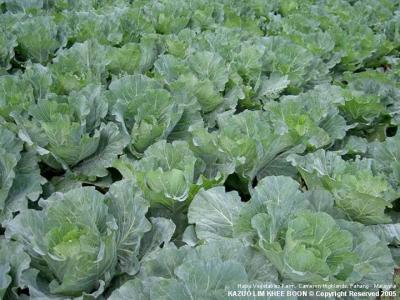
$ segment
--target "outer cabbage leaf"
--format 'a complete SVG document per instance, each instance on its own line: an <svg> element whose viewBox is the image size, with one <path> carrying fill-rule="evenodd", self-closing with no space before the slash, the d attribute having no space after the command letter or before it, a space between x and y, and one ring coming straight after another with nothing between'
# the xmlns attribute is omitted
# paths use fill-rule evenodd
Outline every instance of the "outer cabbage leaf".
<svg viewBox="0 0 400 300"><path fill-rule="evenodd" d="M138 269L138 258L141 239L145 232L149 231L151 227L149 222L145 217L149 205L147 201L142 198L141 193L135 182L131 180L124 180L115 183L111 186L109 191L106 196L109 209L109 211L114 217L118 228L116 236L118 263L119 270L130 275L134 275Z"/></svg>
<svg viewBox="0 0 400 300"><path fill-rule="evenodd" d="M11 132L4 127L0 127L0 215L0 222L6 224L8 220L12 219L14 213L24 209L28 206L27 200L36 201L42 191L41 185L46 181L40 174L36 156L34 151L30 150L22 153L22 142Z"/></svg>
<svg viewBox="0 0 400 300"><path fill-rule="evenodd" d="M6 75L0 77L0 89L2 92L0 95L0 116L6 119L9 119L12 112L18 113L22 112L28 108L30 104L34 102L33 87L26 81L21 79L20 76L14 75Z"/></svg>
<svg viewBox="0 0 400 300"><path fill-rule="evenodd" d="M341 108L342 112L346 119L353 123L358 122L363 123L368 125L372 124L377 118L385 112L385 107L380 101L379 97L375 95L367 95L363 93L358 91L354 91L350 90L345 92L346 98L346 102Z"/></svg>
<svg viewBox="0 0 400 300"><path fill-rule="evenodd" d="M400 174L400 165L399 161L400 157L400 133L397 133L395 136L386 138L386 140L382 142L376 141L368 145L368 156L373 158L373 166L376 171L385 174L387 179L396 190L399 190Z"/></svg>
<svg viewBox="0 0 400 300"><path fill-rule="evenodd" d="M113 74L127 73L128 74L143 73L147 71L152 67L155 60L159 51L157 43L157 37L152 35L147 36L142 36L140 43L128 43L119 48L110 48L108 54L110 59L110 63L106 68Z"/></svg>
<svg viewBox="0 0 400 300"><path fill-rule="evenodd" d="M111 9L103 14L91 10L85 11L75 11L64 14L66 24L67 22L69 39L73 40L73 41L82 43L91 39L95 39L102 44L109 44L113 45L118 44L122 41L123 35L119 27L119 11L116 9Z"/></svg>
<svg viewBox="0 0 400 300"><path fill-rule="evenodd" d="M51 180L47 182L43 189L43 194L41 195L45 198L49 197L52 194L56 192L60 192L64 193L72 189L76 189L77 188L82 187L83 182L79 180L74 176L66 175L68 176L54 176Z"/></svg>
<svg viewBox="0 0 400 300"><path fill-rule="evenodd" d="M23 75L23 79L30 83L33 89L33 94L35 99L39 100L47 98L49 93L50 87L52 83L52 77L48 67L44 67L43 65L39 64L31 64L27 63L25 71Z"/></svg>
<svg viewBox="0 0 400 300"><path fill-rule="evenodd" d="M206 261L191 261L184 263L174 271L178 279L161 279L155 287L150 291L150 297L154 299L167 299L171 298L178 299L186 299L195 293L197 299L206 299L211 297L217 299L222 299L226 297L226 289L232 288L239 282L249 280L242 265L234 261L228 261L222 262L217 259L211 259Z"/></svg>
<svg viewBox="0 0 400 300"><path fill-rule="evenodd" d="M277 268L282 276L296 282L309 282L313 284L320 284L325 282L370 284L371 290L374 283L386 285L391 283L394 264L389 250L371 230L359 223L353 223L342 220L335 221L332 217L325 213L319 212L301 212L289 222L284 243L269 242L269 225L272 218L265 214L258 214L252 220L252 225L258 232L260 238L259 245L266 255Z"/></svg>
<svg viewBox="0 0 400 300"><path fill-rule="evenodd" d="M201 30L213 28L213 25L217 22L221 22L223 18L223 4L218 2L212 2L205 0L197 1L195 3L191 3L191 7L194 12L191 18L191 27L198 29L203 29Z"/></svg>
<svg viewBox="0 0 400 300"><path fill-rule="evenodd" d="M14 134L5 128L0 127L0 138L1 136L0 144L1 148L0 149L0 160L1 172L0 181L1 185L0 194L0 205L2 212L4 211L6 202L5 202L9 192L12 186L13 181L15 177L15 173L14 168L16 167L17 163L20 158L20 153L19 153L22 149L22 145L21 141L17 140Z"/></svg>
<svg viewBox="0 0 400 300"><path fill-rule="evenodd" d="M120 288L113 293L111 297L115 297L123 292L127 293L128 287L131 293L136 291L144 296L144 299L169 299L173 297L177 299L186 299L191 296L200 299L208 299L212 297L216 299L224 299L228 290L234 288L239 282L276 282L277 278L276 270L264 259L262 254L245 245L239 241L226 239L222 241L214 242L194 248L185 246L178 249L174 245L169 245L152 254L144 260L139 278L127 282Z"/></svg>
<svg viewBox="0 0 400 300"><path fill-rule="evenodd" d="M260 99L265 101L272 100L279 98L281 92L283 92L288 86L290 82L287 75L283 76L280 75L276 73L272 73L268 78L262 78L258 88L257 91L256 97Z"/></svg>
<svg viewBox="0 0 400 300"><path fill-rule="evenodd" d="M382 50L389 53L391 49L386 50L385 38L383 34L375 34L371 28L365 25L350 21L349 19L344 30L335 26L331 30L335 40L335 47L344 52L340 63L346 70L355 70L361 66L367 59L371 59L374 54L377 50Z"/></svg>
<svg viewBox="0 0 400 300"><path fill-rule="evenodd" d="M246 40L249 40L252 45L257 44L258 41L253 36L248 34L248 33L236 28L229 28L222 26L218 26L211 31L204 31L201 35L196 38L193 34L186 34L183 36L183 30L178 37L185 42L180 44L190 44L185 46L189 47L190 46L189 50L194 47L198 48L204 51L214 51L216 52L227 61L232 61L235 56L240 52L239 50Z"/></svg>
<svg viewBox="0 0 400 300"><path fill-rule="evenodd" d="M340 81L347 83L346 95L346 103L342 109L346 117L351 121L360 123L359 127L363 128L367 125L371 126L376 126L377 123L382 122L382 118L386 115L390 115L392 118L391 123L397 124L397 99L400 94L400 90L398 86L396 86L396 80L390 74L378 69L379 70L368 70L358 73L344 73Z"/></svg>
<svg viewBox="0 0 400 300"><path fill-rule="evenodd" d="M236 236L254 236L255 233L252 227L252 219L256 214L263 213L268 214L270 220L268 241L273 241L280 238L281 232L287 227L287 223L294 214L298 212L306 209L310 206L304 194L299 189L299 184L289 177L281 176L272 176L263 178L258 184L252 193L251 200L242 207L234 225L234 231Z"/></svg>
<svg viewBox="0 0 400 300"><path fill-rule="evenodd" d="M335 198L335 205L342 210L352 220L358 221L366 224L387 223L391 220L384 212L386 207L391 207L391 202L397 198L397 193L395 193L386 179L381 175L375 175L371 170L371 162L367 160L344 161L339 155L334 152L326 152L322 149L302 157L297 155L287 158L297 167L309 189L316 189L323 188L331 192Z"/></svg>
<svg viewBox="0 0 400 300"><path fill-rule="evenodd" d="M395 223L391 224L384 224L372 225L368 227L371 230L389 245L396 246L400 245L400 224L398 223Z"/></svg>
<svg viewBox="0 0 400 300"><path fill-rule="evenodd" d="M329 85L317 85L314 89L301 94L297 96L284 96L279 103L273 102L266 103L264 107L268 111L271 121L280 133L288 133L294 141L302 143L309 147L317 148L331 144L337 139L342 139L345 135L348 128L344 119L339 114L338 106L344 103L344 98L342 94L342 90L338 87Z"/></svg>
<svg viewBox="0 0 400 300"><path fill-rule="evenodd" d="M193 55L189 57L188 62L191 68L195 73L199 80L203 80L207 79L212 81L217 91L223 91L228 80L228 74L223 58L218 55L219 54L208 52L198 52Z"/></svg>
<svg viewBox="0 0 400 300"><path fill-rule="evenodd" d="M112 123L107 123L109 124L100 126L100 134L99 145L95 152L89 157L81 162L73 168L73 172L87 176L92 177L92 176L103 177L108 174L107 168L111 167L116 159L117 159L118 155L122 154L123 150L127 145L129 141L125 135L121 133L119 129L116 125Z"/></svg>
<svg viewBox="0 0 400 300"><path fill-rule="evenodd" d="M257 174L261 170L268 167L275 157L287 151L296 146L288 135L277 132L271 124L266 113L258 111L245 111L236 115L227 112L218 116L219 135L218 150L224 153L231 161L235 162L236 168L236 173L246 181L251 181Z"/></svg>
<svg viewBox="0 0 400 300"><path fill-rule="evenodd" d="M184 63L184 60L179 57L169 54L163 54L158 57L154 64L155 74L166 81L166 82L171 83L175 81L179 78L181 74L190 72L190 67Z"/></svg>
<svg viewBox="0 0 400 300"><path fill-rule="evenodd" d="M182 94L188 100L190 100L189 104L193 103L193 101L198 101L194 107L199 106L204 114L210 114L219 108L221 108L224 102L224 98L220 92L215 89L214 83L210 79L206 79L200 80L192 73L190 73L181 75L177 81L171 84L171 88L174 95L180 95L177 97L183 98ZM209 115L211 119L210 122L211 128L214 121L215 116Z"/></svg>
<svg viewBox="0 0 400 300"><path fill-rule="evenodd" d="M68 298L64 295L60 296L54 294L50 292L48 286L48 282L40 276L40 272L37 270L32 268L25 271L22 275L22 281L25 288L29 290L29 299L40 300L57 300L72 299L76 300L91 299L95 299L101 295L104 292L105 282L100 280L98 287L94 292L90 293L83 292L81 296L77 297L68 297ZM27 299L27 295L20 295L19 299Z"/></svg>
<svg viewBox="0 0 400 300"><path fill-rule="evenodd" d="M332 36L329 32L323 31L320 27L320 23L317 19L316 12L308 9L304 9L301 11L291 11L291 13L283 18L277 16L271 18L271 23L268 29L273 35L283 35L288 37L292 41L307 49L316 55L320 56L325 61L329 62L331 66L340 61L336 61L342 55L337 55L338 53L334 51L335 42Z"/></svg>
<svg viewBox="0 0 400 300"><path fill-rule="evenodd" d="M260 239L259 245L267 257L277 268L282 276L295 282L310 282L316 284L327 282L331 283L345 281L352 266L357 260L357 256L352 252L353 248L353 238L351 233L345 230L342 230L332 217L325 213L302 212L290 221L286 232L284 247L274 240L270 240L269 229L273 215L259 214L252 219L252 225L258 232Z"/></svg>
<svg viewBox="0 0 400 300"><path fill-rule="evenodd" d="M17 45L17 40L16 42L17 37L12 32L13 25L16 20L13 15L9 15L3 14L0 23L0 72L10 69L11 65L10 62L13 58L15 54L14 49Z"/></svg>
<svg viewBox="0 0 400 300"><path fill-rule="evenodd" d="M37 126L45 142L43 144L34 134L34 132L30 133L31 138L38 143L40 147L45 148L61 161L68 165L72 166L93 154L96 150L99 144L100 135L98 131L92 136L85 132L85 124L81 124L74 116L75 110L69 103L58 103L54 101L43 101L30 108L30 114L33 118L33 124ZM33 131L30 127L26 127L27 132Z"/></svg>
<svg viewBox="0 0 400 300"><path fill-rule="evenodd" d="M270 219L270 223L268 227L268 237L270 242L282 239L282 233L286 230L289 220L298 212L307 210L324 211L332 212L333 201L325 195L321 193L317 196L321 196L318 204L316 199L317 195L306 194L299 191L299 184L289 177L281 176L270 176L261 180L252 192L252 196L249 202L245 203L241 202L239 196L234 192L224 192L223 187L215 187L206 191L202 190L195 196L189 207L188 215L189 223L194 224L194 229L196 237L202 240L210 241L231 238L241 238L250 243L257 236L257 232L252 226L252 218L256 215L262 213L266 214Z"/></svg>
<svg viewBox="0 0 400 300"><path fill-rule="evenodd" d="M358 223L350 222L339 220L339 223L342 228L349 231L353 234L354 246L354 251L360 259L353 267L353 271L351 275L351 280L367 284L371 286L375 284L389 285L393 283L394 262L390 250L374 231L372 230L371 226L365 227Z"/></svg>
<svg viewBox="0 0 400 300"><path fill-rule="evenodd" d="M323 63L320 57L315 55L306 49L298 45L283 37L269 37L265 39L265 53L263 63L264 70L269 73L277 73L283 76L287 75L290 82L289 89L296 91L309 82L314 81L325 82L328 78L329 66Z"/></svg>
<svg viewBox="0 0 400 300"><path fill-rule="evenodd" d="M135 156L141 157L146 149L155 142L166 138L173 129L181 117L183 111L179 104L175 103L169 92L161 87L159 83L154 80L142 75L135 75L131 76L126 76L111 83L109 97L111 102L115 103L112 110L112 114L115 115L117 121L121 122L125 132L131 136L131 142L129 148Z"/></svg>
<svg viewBox="0 0 400 300"><path fill-rule="evenodd" d="M143 1L137 1L129 4L129 6L124 6L121 10L119 18L120 22L120 26L123 36L123 44L130 42L137 42L144 36L148 34L155 33L155 29L152 24L151 20L143 13Z"/></svg>
<svg viewBox="0 0 400 300"><path fill-rule="evenodd" d="M71 11L80 11L91 10L95 8L100 8L105 5L107 5L108 1L97 2L96 0L90 0L86 1L82 0L76 0L72 2L61 0L56 0L50 2L46 1L44 4L44 8L49 9L54 9L58 12L60 12L64 10Z"/></svg>
<svg viewBox="0 0 400 300"><path fill-rule="evenodd" d="M17 31L17 40L20 51L27 59L44 64L48 62L49 59L57 49L63 46L63 42L58 32L58 28L52 17L46 16L37 16L35 17L29 18L19 24Z"/></svg>
<svg viewBox="0 0 400 300"><path fill-rule="evenodd" d="M152 251L157 251L161 245L165 245L169 243L175 231L176 226L172 220L160 217L156 218L151 217L150 219L152 227L150 231L145 233L141 241L139 252L140 259L142 259L148 255L151 255Z"/></svg>
<svg viewBox="0 0 400 300"><path fill-rule="evenodd" d="M191 149L197 157L201 159L204 164L204 169L202 173L205 177L210 178L221 178L221 182L225 180L229 174L234 173L236 165L235 162L234 157L229 157L221 148L219 144L219 139L218 132L210 132L205 128L199 125L199 128L190 127L191 138L190 143Z"/></svg>
<svg viewBox="0 0 400 300"><path fill-rule="evenodd" d="M338 143L334 149L339 151L339 149L341 149L340 151L343 151L343 154L355 155L359 154L365 154L367 151L368 146L368 142L367 139L357 136L351 135L347 135L349 136L346 136L342 142L343 143Z"/></svg>
<svg viewBox="0 0 400 300"><path fill-rule="evenodd" d="M56 98L51 101L41 101L31 107L28 113L32 116L31 120L15 118L21 129L19 136L30 145L34 145L46 164L57 170L63 169L87 176L105 177L108 173L106 168L110 167L113 161L122 151L128 143L127 137L119 131L118 126L110 122L106 125L102 122L107 112L107 104L100 93L101 89L97 86L90 85L79 92L72 92L69 98Z"/></svg>
<svg viewBox="0 0 400 300"><path fill-rule="evenodd" d="M229 74L229 68L224 60L218 53L209 51L199 51L183 59L168 55L162 55L155 63L155 68L159 76L167 82L172 94L177 100L177 102L184 104L188 110L201 110L205 118L206 123L211 127L214 126L217 113L234 108L239 97L237 90L228 88ZM223 90L226 93L222 94Z"/></svg>
<svg viewBox="0 0 400 300"><path fill-rule="evenodd" d="M108 52L108 56L110 61L110 63L107 67L110 73L115 74L119 74L124 72L128 74L132 74L140 72L141 50L139 44L133 43L128 43L123 45L123 46L119 48L115 47L110 48Z"/></svg>
<svg viewBox="0 0 400 300"><path fill-rule="evenodd" d="M188 198L190 189L195 183L195 171L196 159L186 143L182 141L176 141L170 144L162 140L150 146L145 152L144 156L135 166L135 174L139 184L145 196L150 202L152 206L157 206L161 205L166 207L172 209L180 203Z"/></svg>
<svg viewBox="0 0 400 300"><path fill-rule="evenodd" d="M23 249L23 245L17 242L7 240L3 239L0 239L0 296L2 299L6 298L13 299L17 298L16 288L22 287L21 277L23 272L29 268L30 261L30 257L25 253Z"/></svg>
<svg viewBox="0 0 400 300"><path fill-rule="evenodd" d="M0 220L5 224L12 218L14 213L26 209L28 206L28 200L33 201L37 200L42 192L42 186L47 180L41 176L37 157L35 152L31 150L27 152L22 152L21 157L14 169L15 175L11 188L9 189L7 197L4 203L4 208L0 216Z"/></svg>
<svg viewBox="0 0 400 300"><path fill-rule="evenodd" d="M185 140L189 143L192 136L192 130L204 128L204 121L199 110L195 109L191 109L187 108L188 109L184 109L181 117L169 135L167 139L168 141L181 140Z"/></svg>
<svg viewBox="0 0 400 300"><path fill-rule="evenodd" d="M76 43L70 48L59 52L57 56L53 59L53 63L50 67L54 79L52 87L52 90L60 94L66 94L72 91L76 91L90 84L99 84L104 82L106 75L106 67L109 63L107 56L107 49L94 40L89 40L82 43Z"/></svg>
<svg viewBox="0 0 400 300"><path fill-rule="evenodd" d="M7 10L13 13L23 12L26 13L37 13L43 6L43 0L5 0L4 2Z"/></svg>
<svg viewBox="0 0 400 300"><path fill-rule="evenodd" d="M127 281L120 287L112 292L112 293L108 299L111 300L129 300L127 299L136 300L150 300L149 295L144 292L144 288L142 282L138 279L133 279Z"/></svg>
<svg viewBox="0 0 400 300"><path fill-rule="evenodd" d="M188 254L191 248L185 246L177 248L175 244L171 243L166 243L163 248L159 248L155 251L151 252L142 262L140 271L138 275L139 279L145 279L153 277L159 277L169 279L174 277L174 270L177 266L181 265L183 261Z"/></svg>
<svg viewBox="0 0 400 300"><path fill-rule="evenodd" d="M192 12L192 11L188 3L184 1L171 2L163 0L158 0L153 2L152 2L145 6L144 10L151 21L153 25L157 32L163 34L176 33L185 27L189 22Z"/></svg>
<svg viewBox="0 0 400 300"><path fill-rule="evenodd" d="M239 195L234 191L226 193L224 187L215 187L208 190L200 190L194 198L188 210L188 219L189 223L196 224L195 229L197 237L208 241L216 239L227 238L233 238L233 228L235 219L238 217L240 210L244 205L241 201Z"/></svg>
<svg viewBox="0 0 400 300"><path fill-rule="evenodd" d="M245 84L253 87L257 89L257 86L259 83L262 71L262 58L264 54L264 48L260 45L252 45L247 43L241 45L240 51L232 57L232 66L240 76ZM279 88L279 83L272 84L272 82L268 82L263 84L265 85L259 89L258 94L264 96L275 94L275 93L279 95L279 92L287 87L283 82L283 88Z"/></svg>
<svg viewBox="0 0 400 300"><path fill-rule="evenodd" d="M244 242L237 239L224 239L226 240L210 241L205 245L196 247L194 251L189 251L186 260L207 260L211 257L219 258L224 261L231 260L238 262L243 265L248 275L249 281L270 282L277 282L278 278L278 274L270 262L264 258L264 255L257 250L247 245ZM232 251L226 251L226 249L230 249ZM260 265L264 267L259 268Z"/></svg>

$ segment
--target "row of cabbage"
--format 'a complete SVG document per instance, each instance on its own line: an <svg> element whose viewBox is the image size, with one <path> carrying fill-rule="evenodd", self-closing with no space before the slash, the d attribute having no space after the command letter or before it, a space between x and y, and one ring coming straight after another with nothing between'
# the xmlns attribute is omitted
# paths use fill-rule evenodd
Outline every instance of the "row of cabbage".
<svg viewBox="0 0 400 300"><path fill-rule="evenodd" d="M399 58L400 34L400 2L393 0L345 1L341 0L311 1L224 1L202 0L190 1L24 0L0 0L0 233L0 298L63 299L75 298L90 299L222 299L239 283L304 284L387 285L391 283L400 245L400 222L398 202L400 195L400 133L396 134L400 119L400 71Z"/></svg>

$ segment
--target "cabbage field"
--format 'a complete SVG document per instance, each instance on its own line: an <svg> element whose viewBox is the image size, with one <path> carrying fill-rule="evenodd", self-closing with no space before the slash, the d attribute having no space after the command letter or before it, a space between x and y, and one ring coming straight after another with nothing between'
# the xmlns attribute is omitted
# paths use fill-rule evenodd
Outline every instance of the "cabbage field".
<svg viewBox="0 0 400 300"><path fill-rule="evenodd" d="M332 299L343 295L345 299L395 299L400 293L393 284L400 281L395 275L400 270L400 199L400 0L0 0L0 299L220 300L225 299Z"/></svg>

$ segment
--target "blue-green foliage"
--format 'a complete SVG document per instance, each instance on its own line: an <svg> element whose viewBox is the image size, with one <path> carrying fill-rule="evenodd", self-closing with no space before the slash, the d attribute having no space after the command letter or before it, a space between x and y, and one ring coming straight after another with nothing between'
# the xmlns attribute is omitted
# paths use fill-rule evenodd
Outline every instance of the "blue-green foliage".
<svg viewBox="0 0 400 300"><path fill-rule="evenodd" d="M222 299L239 284L280 283L329 284L391 284L400 242L400 135L397 131L400 121L400 2L396 0L221 0L0 0L0 299Z"/></svg>

